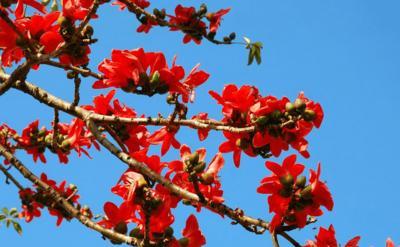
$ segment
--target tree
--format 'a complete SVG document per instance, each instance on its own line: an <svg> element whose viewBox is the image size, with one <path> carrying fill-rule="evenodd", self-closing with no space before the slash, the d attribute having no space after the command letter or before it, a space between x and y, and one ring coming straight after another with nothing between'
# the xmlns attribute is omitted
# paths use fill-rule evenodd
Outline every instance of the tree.
<svg viewBox="0 0 400 247"><path fill-rule="evenodd" d="M16 219L22 217L28 222L41 215L45 207L57 220L57 225L74 218L116 244L124 243L140 246L200 246L207 243L193 214L188 217L181 234L171 228L174 218L172 209L184 205L196 207L197 211L207 210L228 218L245 229L256 234L271 233L273 246L279 246L278 235L294 246L303 246L290 236L290 231L313 224L324 211L333 209L333 200L327 186L321 179L321 166L311 170L308 178L304 176L305 166L296 162L296 155L287 156L281 165L271 160L290 148L305 157L309 156L306 137L314 127L319 128L323 119L322 107L302 93L294 100L262 95L256 87L246 85L239 87L232 84L226 85L222 92L210 91L211 95L222 108L222 120L211 119L206 112L188 115L188 110L194 98L194 90L207 81L209 74L196 66L188 73L174 61L171 65L162 53L141 49L113 50L111 56L98 65L98 73L92 70L89 58L90 46L97 41L89 22L97 16L97 9L107 3L96 1L62 1L61 11L56 10L57 2L53 1L49 9L35 1L1 2L0 45L2 49L2 66L8 68L1 72L0 94L12 89L19 90L54 109L54 120L44 128L36 119L20 133L4 123L1 127L0 152L5 159L1 169L9 181L18 187L22 205L21 212L5 209L0 219L7 225L11 224L19 232L23 231ZM111 200L104 203L104 213L101 220L96 220L90 208L81 205L77 186L53 180L44 173L36 175L17 158L18 152L27 152L35 162L45 163L47 155L56 154L60 163L68 163L72 152L88 155L96 149L111 153L128 167L111 191L123 200L119 205ZM221 40L215 39L222 18L230 9L210 11L205 4L197 8L178 5L172 14L155 8L152 15L148 10L150 3L145 0L121 1L116 4L133 13L141 23L136 31L148 33L155 25L183 32L183 42L209 42L219 45L243 44L249 51L248 63L261 63L262 44L245 38L243 43L234 41L236 34L232 33ZM232 153L235 166L239 168L242 155L266 159L266 176L260 183L256 192L267 195L272 221L268 222L245 214L243 209L234 209L226 204L223 198L222 184L218 174L225 164L226 153ZM74 84L74 102L67 102L28 81L27 77L31 70L40 70L43 65L61 69ZM174 108L168 117L144 115L116 99L116 91L140 97L166 95L166 102ZM184 128L196 130L201 141L207 138L210 131L222 132L224 137L219 146L219 153L206 158L206 148L192 150L175 136ZM90 105L80 105L80 85L83 78L93 81L93 89L111 89L107 93L96 96ZM334 228L330 226L319 230L315 240L308 241L304 246L337 246ZM26 187L8 170L12 167L33 185ZM171 161L162 158L172 148L179 149L180 156ZM74 116L70 123L61 123L59 113ZM360 237L354 237L345 246L356 246ZM151 153L155 146L161 146L160 154ZM41 12L32 14L26 12L25 7ZM149 126L160 126L153 132ZM394 245L388 240L387 246Z"/></svg>

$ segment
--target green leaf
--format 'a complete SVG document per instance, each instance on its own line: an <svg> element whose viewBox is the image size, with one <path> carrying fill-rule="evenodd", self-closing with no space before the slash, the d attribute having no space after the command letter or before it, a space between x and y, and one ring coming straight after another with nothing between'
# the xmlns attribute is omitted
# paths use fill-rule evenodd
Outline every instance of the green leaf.
<svg viewBox="0 0 400 247"><path fill-rule="evenodd" d="M14 221L13 224L13 226L16 232L20 235L22 235L22 229L19 223Z"/></svg>
<svg viewBox="0 0 400 247"><path fill-rule="evenodd" d="M14 218L18 217L18 212L16 208L11 208L9 212L10 216L14 217Z"/></svg>
<svg viewBox="0 0 400 247"><path fill-rule="evenodd" d="M11 219L7 218L6 223L6 227L8 228L12 221Z"/></svg>
<svg viewBox="0 0 400 247"><path fill-rule="evenodd" d="M249 52L248 61L248 65L250 65L254 62L254 58L259 66L259 63L260 65L262 60L261 55L261 49L263 48L263 44L260 42L254 42L256 43L252 43L248 44L246 48L249 49L250 49Z"/></svg>
<svg viewBox="0 0 400 247"><path fill-rule="evenodd" d="M8 216L9 214L9 210L8 209L4 207L2 210L5 215Z"/></svg>
<svg viewBox="0 0 400 247"><path fill-rule="evenodd" d="M252 42L251 41L249 38L245 37L243 37L244 40L247 45L248 45Z"/></svg>
<svg viewBox="0 0 400 247"><path fill-rule="evenodd" d="M7 217L5 215L1 214L0 215L0 221L2 221Z"/></svg>
<svg viewBox="0 0 400 247"><path fill-rule="evenodd" d="M254 55L252 51L254 50L252 49L250 49L248 59L248 65L251 65L252 64L254 59Z"/></svg>

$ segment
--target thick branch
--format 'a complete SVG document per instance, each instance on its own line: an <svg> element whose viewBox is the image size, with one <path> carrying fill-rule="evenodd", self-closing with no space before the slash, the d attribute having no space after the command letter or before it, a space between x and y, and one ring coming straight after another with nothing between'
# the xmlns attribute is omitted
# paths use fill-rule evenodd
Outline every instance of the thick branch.
<svg viewBox="0 0 400 247"><path fill-rule="evenodd" d="M215 125L218 123L212 122L205 122L196 120L182 119L176 119L171 122L170 119L164 118L130 118L114 116L108 116L94 113L77 106L75 106L28 82L17 81L13 86L17 89L26 93L32 96L39 101L53 108L56 108L82 119L91 114L91 119L96 122L109 123L115 123L136 124L143 125L166 126L173 125L190 127L196 129L211 129L219 131L226 131L234 133L242 133L255 132L255 126L243 127L235 127L224 124L226 123L221 123L221 125ZM0 75L1 78L5 79L10 78L6 75Z"/></svg>
<svg viewBox="0 0 400 247"><path fill-rule="evenodd" d="M132 238L109 229L107 229L92 221L87 217L80 213L80 211L72 205L56 191L51 187L47 184L41 180L28 169L14 156L1 145L0 146L0 154L6 158L23 176L37 186L49 193L49 194L55 202L69 213L73 217L80 221L83 225L96 231L100 233L104 236L110 239L115 240L126 243L132 245L137 245L137 242L135 238Z"/></svg>

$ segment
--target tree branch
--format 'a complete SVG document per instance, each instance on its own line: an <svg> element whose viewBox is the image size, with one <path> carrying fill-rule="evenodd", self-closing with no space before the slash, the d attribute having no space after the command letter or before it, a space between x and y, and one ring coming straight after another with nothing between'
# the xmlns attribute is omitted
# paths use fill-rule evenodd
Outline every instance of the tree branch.
<svg viewBox="0 0 400 247"><path fill-rule="evenodd" d="M49 194L55 202L69 213L73 217L80 221L83 225L96 231L100 233L104 236L110 239L115 240L126 243L132 245L137 245L138 241L134 238L121 234L109 229L107 229L92 221L92 220L80 213L80 211L72 205L63 197L56 191L51 187L35 175L27 168L12 154L4 148L4 146L0 145L0 154L6 158L23 176L37 186L46 191L50 193Z"/></svg>

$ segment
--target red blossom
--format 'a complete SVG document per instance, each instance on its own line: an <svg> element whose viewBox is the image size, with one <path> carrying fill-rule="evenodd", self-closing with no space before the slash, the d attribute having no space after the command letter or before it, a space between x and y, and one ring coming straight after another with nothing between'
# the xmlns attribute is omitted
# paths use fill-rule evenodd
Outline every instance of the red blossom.
<svg viewBox="0 0 400 247"><path fill-rule="evenodd" d="M178 128L162 127L162 128L156 131L147 139L150 144L156 145L161 144L161 154L162 156L166 154L172 145L175 149L180 149L181 145L177 139L176 140L175 136L178 131Z"/></svg>
<svg viewBox="0 0 400 247"><path fill-rule="evenodd" d="M196 65L185 79L185 71L182 66L176 65L174 59L171 67L168 66L164 54L157 52L146 52L142 49L134 50L112 50L111 59L106 59L99 64L99 71L104 74L104 79L96 81L93 85L94 89L111 87L120 88L127 92L131 92L151 96L155 94L163 94L167 92L182 94L182 100L186 103L193 98L194 89L205 82L209 76L206 72L198 69Z"/></svg>
<svg viewBox="0 0 400 247"><path fill-rule="evenodd" d="M18 36L10 26L1 18L0 19L0 49L2 49L1 64L4 66L9 67L11 66L13 62L18 62L24 57L24 53L22 49L17 45L17 40ZM18 26L19 26L19 22L14 23ZM0 11L2 11L1 8Z"/></svg>
<svg viewBox="0 0 400 247"><path fill-rule="evenodd" d="M188 239L188 243L187 247L200 247L205 245L206 244L206 240L199 228L199 225L195 216L193 214L188 217L188 218L186 222L186 225L182 232L184 238Z"/></svg>
<svg viewBox="0 0 400 247"><path fill-rule="evenodd" d="M123 223L125 224L131 222L133 217L132 212L133 214L133 206L128 202L123 202L118 208L114 203L110 202L106 202L104 205L104 211L106 215L106 217L97 224L99 224L107 228L113 228L117 226L119 224Z"/></svg>
<svg viewBox="0 0 400 247"><path fill-rule="evenodd" d="M272 175L268 176L261 180L261 184L256 191L262 194L271 194L268 198L269 211L275 213L271 223L270 231L273 232L278 227L285 223L289 225L294 225L300 228L304 227L307 223L307 216L319 216L323 214L321 205L331 211L333 207L333 201L330 193L326 185L319 180L320 170L320 166L318 166L318 172L311 171L310 184L306 186L306 178L303 176L298 176L304 171L304 165L296 163L296 155L291 155L284 159L282 166L276 163L269 161L266 162L266 168L272 171Z"/></svg>
<svg viewBox="0 0 400 247"><path fill-rule="evenodd" d="M210 129L206 128L200 128L197 130L198 136L200 141L204 141L208 136ZM208 120L208 113L200 113L192 117L193 120Z"/></svg>
<svg viewBox="0 0 400 247"><path fill-rule="evenodd" d="M169 29L172 31L177 31L182 29L182 27L192 30L195 30L186 33L183 39L183 43L188 43L193 40L196 44L200 44L202 37L206 32L206 24L202 21L196 16L196 9L193 7L184 7L181 5L177 5L175 9L175 16L168 15L170 18L169 23L173 26Z"/></svg>
<svg viewBox="0 0 400 247"><path fill-rule="evenodd" d="M315 241L307 241L306 245L303 247L339 247L335 236L335 232L334 228L331 224L330 227L327 229L320 227L318 234ZM360 239L359 235L350 240L345 244L345 247L358 247L358 243Z"/></svg>
<svg viewBox="0 0 400 247"><path fill-rule="evenodd" d="M44 7L41 3L34 1L36 0L18 0L17 3L15 10L15 15L17 19L23 18L25 14L25 6L23 5L27 5L30 6L34 8L42 13L46 13L45 5Z"/></svg>
<svg viewBox="0 0 400 247"><path fill-rule="evenodd" d="M209 27L209 31L213 33L216 33L219 27L223 16L227 14L230 10L230 8L226 9L222 9L214 13L210 13L207 15L207 19L208 19L210 23Z"/></svg>

